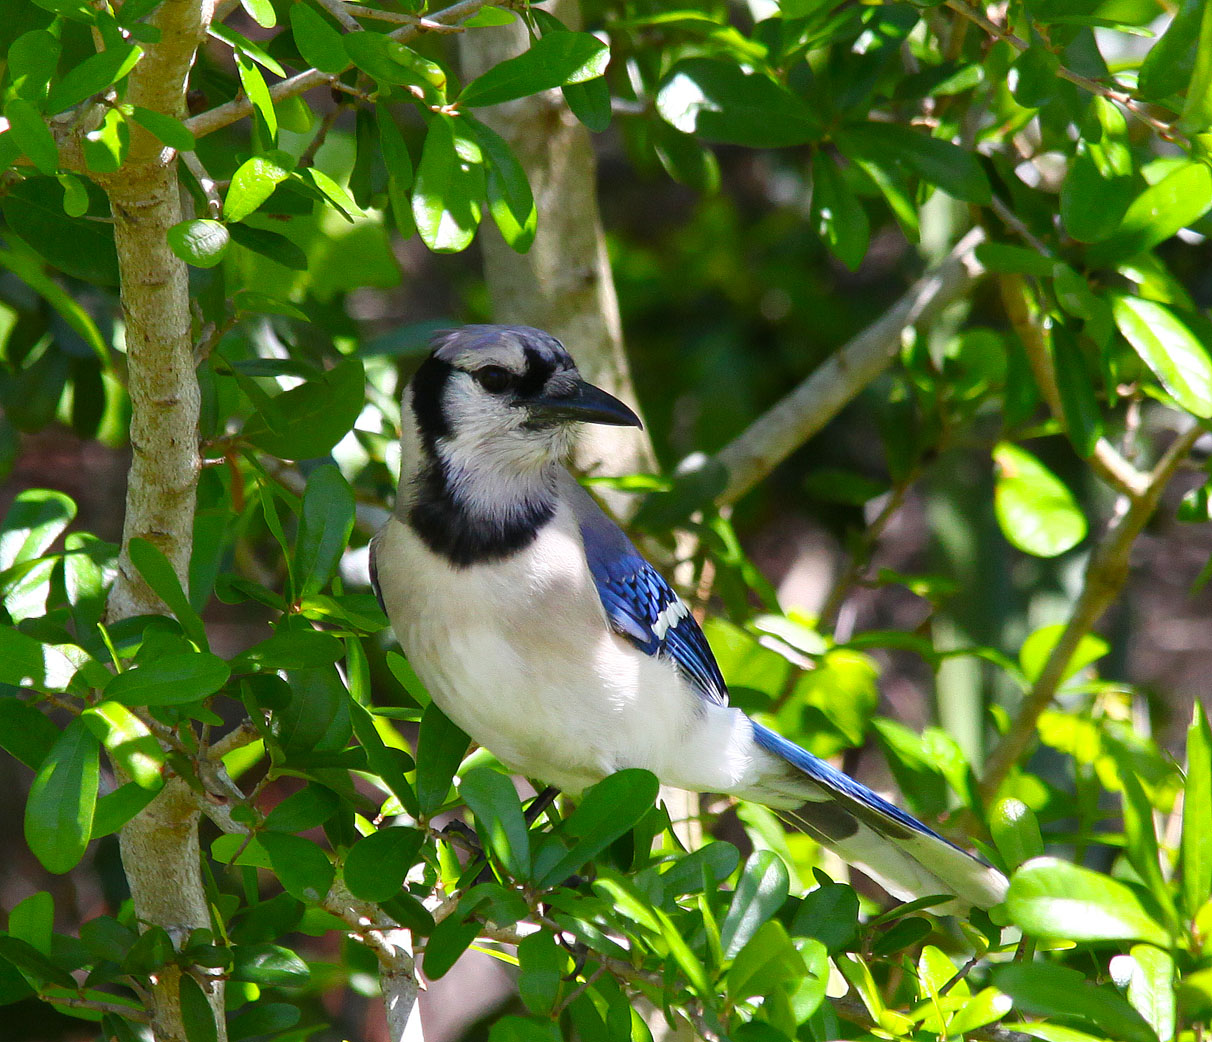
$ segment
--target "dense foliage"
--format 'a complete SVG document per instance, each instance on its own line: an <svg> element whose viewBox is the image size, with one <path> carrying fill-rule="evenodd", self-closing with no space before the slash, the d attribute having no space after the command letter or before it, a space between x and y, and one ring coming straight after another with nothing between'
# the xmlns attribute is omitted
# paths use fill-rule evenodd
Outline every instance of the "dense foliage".
<svg viewBox="0 0 1212 1042"><path fill-rule="evenodd" d="M862 4L829 0L587 4L588 32L572 32L547 11L465 2L423 14L419 3L223 2L189 78L189 115L132 104L126 88L162 40L158 0L37 0L5 11L0 146L0 468L12 473L42 434L123 446L132 410L112 201L139 148L178 150L192 213L166 231L172 253L189 264L203 459L186 583L153 539L128 539L124 558L168 610L119 619L105 611L121 548L74 525L76 506L62 491L23 490L0 525L0 746L25 768L24 842L47 873L79 873L114 852L114 834L169 793L205 815L202 858L209 929L139 920L120 886L107 913L75 923L46 884L10 908L0 944L0 1002L42 1001L122 1041L138 1037L169 967L188 1040L305 1038L328 1022L324 999L338 989L392 992L404 929L436 980L472 945L517 966L518 1002L490 1025L492 1042L567 1038L642 1042L662 1019L688 1019L703 1036L743 1039L978 1038L1201 1040L1212 1018L1212 734L1198 701L1182 746L1162 748L1149 726L1174 714L1166 692L1145 692L1094 626L1123 590L1137 538L1154 516L1207 524L1210 484L1191 457L1212 413L1212 326L1202 244L1212 222L1212 10L1199 1L1095 0ZM624 771L530 821L513 782L438 711L391 639L357 563L391 485L401 389L436 323L489 317L481 284L467 265L422 255L465 251L486 217L515 251L531 247L539 216L516 153L476 113L555 89L610 156L604 202L641 396L669 473L614 482L644 497L635 522L656 547L676 529L695 535L693 584L734 702L824 757L878 747L911 811L979 848L1014 877L1005 906L956 919L931 915L934 899L889 908L835 878L841 868L759 806L705 807L703 844L688 850L646 772ZM797 380L817 373L841 389L822 423L861 391L855 410L830 430L837 457L797 456L732 513L727 454L671 476L681 456L723 448ZM741 547L773 515L812 506L845 539L846 558L818 614L787 611ZM826 365L901 292L912 303L945 263L968 272L925 318L907 311L866 389ZM530 27L530 49L463 83L446 25L484 34L520 18ZM941 554L912 573L878 565L892 523L910 502L927 503ZM914 730L880 704L881 670L937 684L936 725ZM401 279L400 256L446 293L443 306L395 305L355 318ZM272 627L253 645L221 649L211 622L239 611ZM860 598L910 598L911 625L844 610ZM1162 494L1182 467L1196 473L1179 505ZM462 811L477 833L443 826Z"/></svg>

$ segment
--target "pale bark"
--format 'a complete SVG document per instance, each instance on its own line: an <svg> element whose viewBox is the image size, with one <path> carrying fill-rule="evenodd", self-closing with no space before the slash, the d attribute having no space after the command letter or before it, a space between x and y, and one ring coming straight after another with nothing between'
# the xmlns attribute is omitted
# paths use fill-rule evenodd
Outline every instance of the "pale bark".
<svg viewBox="0 0 1212 1042"><path fill-rule="evenodd" d="M197 426L200 399L193 358L187 268L169 249L165 232L182 219L175 154L138 125L131 125L131 149L120 172L96 178L108 194L115 224L132 414L130 435L132 449L120 563L107 611L111 621L143 613L165 612L165 607L133 568L128 553L131 538L146 538L164 553L185 588L187 581L199 463ZM185 783L176 778L120 833L121 854L139 922L162 927L180 945L192 930L211 927L201 874L196 809ZM162 35L159 43L146 46L144 56L129 78L127 102L181 119L186 114L185 97L190 69L213 13L213 0L165 0L151 19ZM185 1031L179 1003L180 970L173 965L156 975L151 994L152 1033L159 1042L185 1042ZM222 983L208 980L205 985L216 1018L219 1042L226 1039Z"/></svg>

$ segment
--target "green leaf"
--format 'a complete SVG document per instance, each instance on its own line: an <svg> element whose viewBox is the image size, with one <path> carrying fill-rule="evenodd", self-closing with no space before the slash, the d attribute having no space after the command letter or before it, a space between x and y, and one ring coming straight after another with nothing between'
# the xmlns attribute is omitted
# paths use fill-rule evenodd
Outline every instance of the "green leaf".
<svg viewBox="0 0 1212 1042"><path fill-rule="evenodd" d="M252 251L294 271L305 271L309 268L307 254L291 240L282 234L240 223L235 223L228 230L232 238L239 246Z"/></svg>
<svg viewBox="0 0 1212 1042"><path fill-rule="evenodd" d="M477 936L479 924L475 921L463 921L456 915L451 915L439 923L434 929L427 941L424 953L423 964L425 976L431 980L439 979L448 972Z"/></svg>
<svg viewBox="0 0 1212 1042"><path fill-rule="evenodd" d="M1171 893L1171 888L1162 871L1161 860L1153 818L1153 809L1135 772L1132 762L1122 762L1120 773L1120 781L1123 787L1123 802L1122 807L1126 853L1130 862L1153 895L1162 911L1170 928L1177 929L1178 917Z"/></svg>
<svg viewBox="0 0 1212 1042"><path fill-rule="evenodd" d="M60 734L59 728L40 710L17 698L0 696L0 747L26 766L37 772ZM0 627L0 661L8 658L4 634L17 632ZM5 675L0 669L0 680ZM4 678L5 683L12 682Z"/></svg>
<svg viewBox="0 0 1212 1042"><path fill-rule="evenodd" d="M270 987L298 987L307 984L311 978L309 966L299 956L289 949L269 943L238 944L233 950L234 962L229 979L243 981ZM294 837L276 836L276 840L288 840Z"/></svg>
<svg viewBox="0 0 1212 1042"><path fill-rule="evenodd" d="M221 261L230 243L230 235L227 227L218 221L207 219L188 219L173 226L166 232L169 245L175 255L187 263L200 268L212 268Z"/></svg>
<svg viewBox="0 0 1212 1042"><path fill-rule="evenodd" d="M1187 85L1196 61L1202 14L1205 6L1204 0L1182 0L1172 20L1164 33L1152 46L1141 65L1136 93L1142 100L1156 101L1178 92Z"/></svg>
<svg viewBox="0 0 1212 1042"><path fill-rule="evenodd" d="M530 875L531 863L529 832L516 791L511 780L505 775L486 767L479 767L469 771L462 779L458 790L478 821L477 830L485 845L515 879L526 881Z"/></svg>
<svg viewBox="0 0 1212 1042"><path fill-rule="evenodd" d="M352 428L362 410L365 392L364 373L360 358L353 357L344 360L318 377L273 398L274 413L284 419L279 426L272 427L260 412L251 417L245 425L242 437L252 445L279 458L290 460L313 459L327 454Z"/></svg>
<svg viewBox="0 0 1212 1042"><path fill-rule="evenodd" d="M68 988L75 992L79 986L70 973L25 941L13 936L0 935L0 957L29 977L40 983L44 982Z"/></svg>
<svg viewBox="0 0 1212 1042"><path fill-rule="evenodd" d="M274 832L263 832L257 838L269 857L273 870L288 893L300 901L315 904L323 900L331 887L334 879L334 868L329 858L317 844L300 836Z"/></svg>
<svg viewBox="0 0 1212 1042"><path fill-rule="evenodd" d="M1127 988L1127 997L1132 1006L1153 1029L1161 1042L1170 1042L1174 1038L1176 1021L1175 970L1174 960L1169 953L1151 945L1136 944L1130 949L1131 975Z"/></svg>
<svg viewBox="0 0 1212 1042"><path fill-rule="evenodd" d="M184 704L201 700L221 689L230 677L230 669L225 661L207 652L192 652L180 654L171 654L115 675L104 689L104 697L128 706L156 706Z"/></svg>
<svg viewBox="0 0 1212 1042"><path fill-rule="evenodd" d="M825 883L805 895L796 914L791 930L793 935L813 937L823 943L831 956L845 950L857 939L859 909L858 898L852 887L835 883Z"/></svg>
<svg viewBox="0 0 1212 1042"><path fill-rule="evenodd" d="M11 78L10 90L12 97L24 99L40 109L44 106L50 81L57 68L61 51L60 41L53 34L44 29L36 29L19 35L10 45L8 52L8 71Z"/></svg>
<svg viewBox="0 0 1212 1042"><path fill-rule="evenodd" d="M1199 134L1212 125L1212 15L1205 4L1201 21L1191 77L1187 87L1186 99L1178 125L1182 132L1191 135Z"/></svg>
<svg viewBox="0 0 1212 1042"><path fill-rule="evenodd" d="M58 874L67 872L79 863L90 840L99 783L99 747L96 739L81 720L75 719L70 722L47 754L32 784L25 811L24 825L25 837L31 851L48 871Z"/></svg>
<svg viewBox="0 0 1212 1042"><path fill-rule="evenodd" d="M1146 188L1129 206L1117 231L1110 237L1091 246L1087 254L1092 265L1109 266L1149 250L1195 222L1212 208L1212 170L1204 163L1192 162L1181 165L1159 182Z"/></svg>
<svg viewBox="0 0 1212 1042"><path fill-rule="evenodd" d="M856 270L866 254L869 240L869 224L865 209L832 159L820 152L814 152L812 166L813 174L812 205L818 234L836 257L852 271Z"/></svg>
<svg viewBox="0 0 1212 1042"><path fill-rule="evenodd" d="M546 35L535 41L526 52L496 65L466 85L456 100L461 107L477 107L499 104L565 85L582 83L603 75L609 62L609 48L591 34L577 32L559 32Z"/></svg>
<svg viewBox="0 0 1212 1042"><path fill-rule="evenodd" d="M302 789L288 796L273 808L266 817L264 827L272 831L292 833L302 832L322 825L336 814L341 806L341 799L333 790L321 785L310 783Z"/></svg>
<svg viewBox="0 0 1212 1042"><path fill-rule="evenodd" d="M272 28L276 26L276 14L271 0L241 0L241 5L247 14L263 28Z"/></svg>
<svg viewBox="0 0 1212 1042"><path fill-rule="evenodd" d="M1063 182L1060 198L1060 216L1067 232L1078 241L1091 243L1107 239L1118 230L1133 199L1134 187L1132 177L1105 177L1085 140L1079 140L1075 157Z"/></svg>
<svg viewBox="0 0 1212 1042"><path fill-rule="evenodd" d="M68 496L60 492L44 489L26 489L16 496L0 524L0 574L15 566L31 562L44 554L76 516L76 505Z"/></svg>
<svg viewBox="0 0 1212 1042"><path fill-rule="evenodd" d="M552 886L562 882L638 823L651 809L659 791L659 783L654 775L642 769L626 769L610 775L585 791L577 808L564 824L563 831L576 839L572 849L544 873L539 882L539 886Z"/></svg>
<svg viewBox="0 0 1212 1042"><path fill-rule="evenodd" d="M1012 921L1026 932L1039 937L1068 939L1078 941L1141 940L1165 946L1170 943L1169 934L1144 908L1132 890L1107 876L1051 857L1033 859L1014 873L1006 900L1007 908Z"/></svg>
<svg viewBox="0 0 1212 1042"><path fill-rule="evenodd" d="M455 774L467 750L470 740L467 735L445 716L435 704L431 702L422 715L417 747L416 791L421 814L427 818L444 806Z"/></svg>
<svg viewBox="0 0 1212 1042"><path fill-rule="evenodd" d="M42 296L46 302L54 308L71 328L92 348L103 366L108 367L108 347L91 315L44 270L41 258L31 251L21 253L0 248L0 267L7 269Z"/></svg>
<svg viewBox="0 0 1212 1042"><path fill-rule="evenodd" d="M182 1022L184 1027L187 1042L216 1042L218 1034L213 1011L205 993L197 980L187 972L182 972L179 979L179 998Z"/></svg>
<svg viewBox="0 0 1212 1042"><path fill-rule="evenodd" d="M34 104L20 97L12 97L5 106L4 114L9 123L9 132L19 148L43 174L54 175L59 165L58 149L52 133Z"/></svg>
<svg viewBox="0 0 1212 1042"><path fill-rule="evenodd" d="M976 256L983 266L992 271L1014 274L1028 275L1042 278L1051 277L1056 263L1052 258L1032 249L999 242L991 242L985 241L976 247Z"/></svg>
<svg viewBox="0 0 1212 1042"><path fill-rule="evenodd" d="M567 970L568 958L550 932L543 930L529 935L520 942L517 949L519 968L518 988L521 999L528 1010L537 1015L551 1015L560 997L561 985Z"/></svg>
<svg viewBox="0 0 1212 1042"><path fill-rule="evenodd" d="M120 786L113 791L102 796L97 800L92 832L92 838L97 839L115 833L145 808L157 794L157 790L143 788L132 781Z"/></svg>
<svg viewBox="0 0 1212 1042"><path fill-rule="evenodd" d="M506 141L488 127L476 120L468 118L466 122L481 148L485 163L487 197L491 214L506 243L516 252L525 253L533 243L537 225L537 212L528 179L524 170Z"/></svg>
<svg viewBox="0 0 1212 1042"><path fill-rule="evenodd" d="M656 101L657 111L665 121L684 133L696 135L706 140L761 148L795 145L818 140L822 132L819 121L810 107L784 87L760 72L747 74L735 63L705 58L690 58L674 65L660 87Z"/></svg>
<svg viewBox="0 0 1212 1042"><path fill-rule="evenodd" d="M1042 963L1013 963L996 967L993 972L993 982L1000 990L1013 998L1016 1009L1029 1015L1074 1017L1105 1032L1107 1037L1125 1042L1157 1042L1157 1037L1149 1026L1127 1002L1111 989L1094 985L1086 981L1081 973L1071 968Z"/></svg>
<svg viewBox="0 0 1212 1042"><path fill-rule="evenodd" d="M258 128L263 130L270 144L277 142L278 123L272 97L261 72L253 62L242 53L236 52L235 59L238 73L241 84L258 117Z"/></svg>
<svg viewBox="0 0 1212 1042"><path fill-rule="evenodd" d="M903 125L892 123L869 123L847 127L837 133L837 144L845 155L863 158L880 165L907 169L940 188L956 199L978 205L988 205L991 199L991 187L976 155L949 141L942 140Z"/></svg>
<svg viewBox="0 0 1212 1042"><path fill-rule="evenodd" d="M209 648L205 628L200 617L190 604L182 589L180 582L172 566L159 548L149 541L137 537L131 539L128 550L131 561L147 583L166 605L176 618L189 638L202 649Z"/></svg>
<svg viewBox="0 0 1212 1042"><path fill-rule="evenodd" d="M124 706L116 702L107 700L86 708L80 717L106 749L112 759L136 784L145 789L157 790L165 784L161 770L165 763L165 754L159 742L144 723Z"/></svg>
<svg viewBox="0 0 1212 1042"><path fill-rule="evenodd" d="M142 49L136 45L119 44L108 46L105 50L93 55L74 67L57 83L51 87L47 100L47 112L54 115L76 105L126 76L134 67L142 56Z"/></svg>
<svg viewBox="0 0 1212 1042"><path fill-rule="evenodd" d="M662 120L653 120L649 128L653 149L665 170L673 180L701 192L712 193L718 191L720 183L719 165L713 151L692 135L683 133Z"/></svg>
<svg viewBox="0 0 1212 1042"><path fill-rule="evenodd" d="M425 840L425 834L416 829L405 827L384 827L357 840L346 855L343 871L344 883L355 897L374 902L388 901L401 891L405 877L414 864Z"/></svg>
<svg viewBox="0 0 1212 1042"><path fill-rule="evenodd" d="M319 592L328 582L336 570L353 529L355 504L353 491L335 465L327 464L310 473L303 498L293 571L297 598L306 597Z"/></svg>
<svg viewBox="0 0 1212 1042"><path fill-rule="evenodd" d="M1112 298L1112 311L1117 327L1167 391L1181 407L1201 418L1212 418L1212 358L1205 347L1187 325L1170 309L1154 301L1132 296L1117 295Z"/></svg>
<svg viewBox="0 0 1212 1042"><path fill-rule="evenodd" d="M344 646L336 636L309 627L304 629L278 629L272 636L243 652L231 662L233 672L269 672L323 667L338 662L344 654Z"/></svg>
<svg viewBox="0 0 1212 1042"><path fill-rule="evenodd" d="M66 274L98 285L117 286L119 276L112 224L70 218L63 212L61 187L55 178L34 177L12 186L0 199L0 206L8 229L53 266ZM103 202L105 196L98 194L97 198Z"/></svg>
<svg viewBox="0 0 1212 1042"><path fill-rule="evenodd" d="M304 60L317 69L332 74L340 74L350 65L350 59L340 33L322 16L305 3L296 3L290 7L290 24L295 43Z"/></svg>
<svg viewBox="0 0 1212 1042"><path fill-rule="evenodd" d="M243 163L233 175L224 203L223 217L228 221L240 221L256 211L273 193L277 185L289 177L295 166L294 158L278 149L251 158Z"/></svg>
<svg viewBox="0 0 1212 1042"><path fill-rule="evenodd" d="M63 187L64 193L64 200L63 204L64 212L69 217L78 218L87 213L90 203L89 194L83 182L73 174L66 172L58 172L55 177Z"/></svg>
<svg viewBox="0 0 1212 1042"><path fill-rule="evenodd" d="M389 748L380 735L371 716L363 706L352 700L349 704L351 725L359 743L365 751L369 768L392 793L412 816L416 817L420 812L415 791L405 778L405 771L415 768L415 762L401 750Z"/></svg>
<svg viewBox="0 0 1212 1042"><path fill-rule="evenodd" d="M1061 323L1055 323L1052 330L1051 347L1066 431L1078 454L1084 458L1090 457L1103 433L1103 422L1093 384L1082 352L1069 328Z"/></svg>
<svg viewBox="0 0 1212 1042"><path fill-rule="evenodd" d="M44 955L48 956L52 955L52 943L54 919L54 898L49 891L40 891L30 895L16 904L9 913L7 930L9 934L24 941Z"/></svg>
<svg viewBox="0 0 1212 1042"><path fill-rule="evenodd" d="M772 919L763 923L739 951L725 977L725 984L729 995L738 1001L768 995L782 984L803 979L807 972L803 957L795 947L782 924ZM822 996L828 976L819 982ZM819 946L821 942L809 942Z"/></svg>
<svg viewBox="0 0 1212 1042"><path fill-rule="evenodd" d="M335 751L344 747L353 733L350 718L350 700L347 689L335 667L293 670L289 676L290 700L285 707L277 711L279 741L295 755L316 751ZM269 677L252 678L263 682Z"/></svg>
<svg viewBox="0 0 1212 1042"><path fill-rule="evenodd" d="M1212 898L1212 735L1206 711L1198 699L1194 703L1192 721L1187 732L1187 759L1181 851L1182 877L1182 892L1186 910L1192 918L1200 908Z"/></svg>
<svg viewBox="0 0 1212 1042"><path fill-rule="evenodd" d="M993 457L997 467L995 491L995 511L999 525L1007 539L1020 550L1039 557L1054 557L1076 546L1086 536L1086 521L1071 493L1038 459L1017 446L1003 441L994 448Z"/></svg>
<svg viewBox="0 0 1212 1042"><path fill-rule="evenodd" d="M455 120L439 113L430 121L417 174L412 201L413 216L420 236L428 248L436 252L458 252L470 245L481 217L480 201L485 192L485 178L478 145L473 151L459 145L467 140L456 136Z"/></svg>
<svg viewBox="0 0 1212 1042"><path fill-rule="evenodd" d="M390 178L396 179L402 189L406 190L412 186L414 173L411 157L403 137L387 105L381 103L376 105L376 114L383 157Z"/></svg>
<svg viewBox="0 0 1212 1042"><path fill-rule="evenodd" d="M354 164L349 176L349 190L356 204L364 209L371 204L372 184L376 159L381 153L376 122L374 114L368 107L358 106L355 115L355 157Z"/></svg>
<svg viewBox="0 0 1212 1042"><path fill-rule="evenodd" d="M131 114L132 119L151 133L164 144L180 152L192 151L196 146L196 139L190 130L179 120L171 116L138 106L133 106Z"/></svg>
<svg viewBox="0 0 1212 1042"><path fill-rule="evenodd" d="M786 866L779 855L769 850L758 850L753 853L747 861L721 929L720 941L726 958L734 958L756 933L759 927L781 907L788 894L789 878Z"/></svg>
<svg viewBox="0 0 1212 1042"><path fill-rule="evenodd" d="M1020 649L1019 663L1028 682L1034 683L1041 674L1048 659L1064 632L1065 624L1059 623L1039 628L1029 635ZM1102 638L1094 634L1084 634L1071 655L1059 682L1063 684L1083 670L1109 653L1110 645Z"/></svg>
<svg viewBox="0 0 1212 1042"><path fill-rule="evenodd" d="M85 134L82 147L86 168L95 173L113 173L122 166L129 148L130 136L129 126L119 110L110 108L106 113L100 125Z"/></svg>
<svg viewBox="0 0 1212 1042"><path fill-rule="evenodd" d="M1012 871L1029 860L1043 856L1043 843L1037 819L1032 809L1020 800L1010 797L999 801L989 814L989 827L992 838L1007 868Z"/></svg>
<svg viewBox="0 0 1212 1042"><path fill-rule="evenodd" d="M263 49L241 34L224 24L212 22L207 31L210 35L224 42L235 52L238 63L245 59L250 59L280 77L285 77L286 73L281 64Z"/></svg>
<svg viewBox="0 0 1212 1042"><path fill-rule="evenodd" d="M297 1024L301 1017L301 1009L294 1003L266 1002L263 998L255 1002L250 1002L229 1018L228 1026L228 1042L238 1042L258 1036L276 1036Z"/></svg>
<svg viewBox="0 0 1212 1042"><path fill-rule="evenodd" d="M610 125L612 113L609 87L604 76L579 83L568 84L561 87L562 94L569 108L580 122L591 132L599 133L605 131Z"/></svg>
<svg viewBox="0 0 1212 1042"><path fill-rule="evenodd" d="M1058 79L1056 75L1061 63L1060 55L1052 53L1036 33L1032 32L1030 46L1016 58L1011 67L1014 74L1012 94L1019 105L1028 108L1037 108L1047 103L1056 93Z"/></svg>

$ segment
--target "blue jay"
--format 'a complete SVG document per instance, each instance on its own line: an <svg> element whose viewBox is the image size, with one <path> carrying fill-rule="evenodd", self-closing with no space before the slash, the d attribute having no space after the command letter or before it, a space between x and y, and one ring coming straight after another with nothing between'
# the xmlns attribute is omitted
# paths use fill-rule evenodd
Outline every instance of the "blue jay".
<svg viewBox="0 0 1212 1042"><path fill-rule="evenodd" d="M848 776L729 706L727 688L704 635L684 603L564 467L580 423L642 426L626 404L583 380L562 343L536 328L483 325L441 334L403 394L401 475L395 513L371 543L371 578L409 661L447 716L512 770L575 795L618 769L640 766L671 787L728 794L769 805L866 872L898 899L952 892L958 905L992 906L1005 897L1006 878Z"/></svg>

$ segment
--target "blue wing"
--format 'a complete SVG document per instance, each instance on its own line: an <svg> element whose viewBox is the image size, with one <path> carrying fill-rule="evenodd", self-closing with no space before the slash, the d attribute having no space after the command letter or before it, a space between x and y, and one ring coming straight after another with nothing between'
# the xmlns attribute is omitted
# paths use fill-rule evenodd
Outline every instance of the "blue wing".
<svg viewBox="0 0 1212 1042"><path fill-rule="evenodd" d="M646 561L626 536L579 486L573 485L568 490L581 533L587 559L599 596L612 627L645 653L670 659L703 698L719 704L728 704L727 689L709 645L688 608L659 573Z"/></svg>

